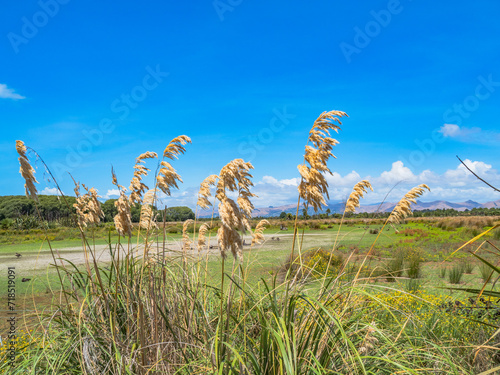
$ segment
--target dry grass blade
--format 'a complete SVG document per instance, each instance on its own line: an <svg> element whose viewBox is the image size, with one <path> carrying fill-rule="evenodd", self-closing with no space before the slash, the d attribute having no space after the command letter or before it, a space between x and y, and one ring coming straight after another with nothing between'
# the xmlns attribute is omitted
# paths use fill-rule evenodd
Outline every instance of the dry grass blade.
<svg viewBox="0 0 500 375"><path fill-rule="evenodd" d="M19 155L20 168L20 172L22 176L25 180L25 188L26 196L31 198L38 202L37 191L35 183L38 183L34 175L35 171L29 162L29 160L26 155L27 149L23 142L17 139L16 144L16 149Z"/></svg>
<svg viewBox="0 0 500 375"><path fill-rule="evenodd" d="M345 211L347 213L354 213L356 208L358 208L360 205L359 201L369 189L373 192L373 189L369 181L365 180L362 180L355 185L347 201Z"/></svg>

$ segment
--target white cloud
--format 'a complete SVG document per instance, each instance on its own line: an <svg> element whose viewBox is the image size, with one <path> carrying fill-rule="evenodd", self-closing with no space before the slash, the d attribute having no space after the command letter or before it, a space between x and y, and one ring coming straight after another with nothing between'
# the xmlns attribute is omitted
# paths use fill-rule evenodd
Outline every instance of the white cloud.
<svg viewBox="0 0 500 375"><path fill-rule="evenodd" d="M21 99L25 99L25 97L17 93L12 89L8 88L6 84L1 84L0 82L0 98L7 99L12 99L16 100Z"/></svg>
<svg viewBox="0 0 500 375"><path fill-rule="evenodd" d="M54 187L54 188L45 187L42 191L39 192L40 195L60 195L59 191L58 189Z"/></svg>
<svg viewBox="0 0 500 375"><path fill-rule="evenodd" d="M455 124L444 124L439 130L443 135L444 137L457 140L462 142L473 143L487 143L496 142L500 140L500 133L494 131L484 130L478 127L461 127Z"/></svg>
<svg viewBox="0 0 500 375"><path fill-rule="evenodd" d="M414 182L418 179L409 168L404 166L403 161L397 161L392 164L392 167L390 171L386 171L382 172L380 176L376 180L377 183L391 185L395 184L401 181L411 183L409 182Z"/></svg>
<svg viewBox="0 0 500 375"><path fill-rule="evenodd" d="M326 176L329 186L330 201L339 201L345 199L350 193L354 185L362 179L368 179L372 184L375 192L370 192L365 196L364 204L379 202L385 199L389 192L388 201L397 201L413 187L419 184L425 183L431 188L431 192L426 192L420 199L424 201L441 200L458 201L475 200L482 202L500 199L500 193L495 192L479 181L460 163L454 169L450 169L441 174L426 169L417 175L401 161L395 161L391 166L391 170L383 171L378 177L362 176L355 170L344 176L336 172ZM261 181L257 182L253 191L260 197L252 200L256 207L278 206L295 203L297 198L297 186L301 179L297 178L279 180L272 176L264 176ZM468 159L464 161L470 169L489 182L496 186L500 186L500 175L491 165L481 161L472 161Z"/></svg>
<svg viewBox="0 0 500 375"><path fill-rule="evenodd" d="M101 198L107 199L111 199L111 197L119 197L120 195L120 191L117 189L109 189L105 195Z"/></svg>

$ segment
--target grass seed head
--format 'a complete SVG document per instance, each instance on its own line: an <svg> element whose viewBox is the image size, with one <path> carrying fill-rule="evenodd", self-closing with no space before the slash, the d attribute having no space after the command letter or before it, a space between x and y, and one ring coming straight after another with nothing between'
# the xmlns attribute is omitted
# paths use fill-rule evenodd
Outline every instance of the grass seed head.
<svg viewBox="0 0 500 375"><path fill-rule="evenodd" d="M206 223L204 223L199 227L198 243L197 247L198 251L201 251L206 244L206 234L210 228L210 225Z"/></svg>
<svg viewBox="0 0 500 375"><path fill-rule="evenodd" d="M25 180L25 188L26 196L31 198L38 202L37 191L35 183L38 183L34 175L35 171L29 162L29 160L26 155L27 149L23 142L17 139L16 144L16 149L19 155L20 168L20 172L22 176Z"/></svg>
<svg viewBox="0 0 500 375"><path fill-rule="evenodd" d="M356 208L360 207L359 199L364 197L365 192L366 194L369 188L372 192L373 189L369 181L365 180L362 180L355 185L348 199L346 204L345 213L349 213L350 212L354 213Z"/></svg>
<svg viewBox="0 0 500 375"><path fill-rule="evenodd" d="M271 224L265 219L261 220L260 220L255 229L252 235L252 239L251 246L262 243L263 242L265 238L264 239L263 231L265 230L265 226Z"/></svg>
<svg viewBox="0 0 500 375"><path fill-rule="evenodd" d="M152 228L157 228L157 224L155 223L155 219L153 216L153 207L156 194L157 191L155 189L151 189L146 192L144 196L142 203L140 217L140 222L139 224L141 228L148 230Z"/></svg>
<svg viewBox="0 0 500 375"><path fill-rule="evenodd" d="M302 178L298 188L299 194L304 201L306 205L311 205L316 213L326 202L325 197L329 199L328 190L328 184L324 176L324 173L332 174L327 164L330 157L335 157L332 152L333 146L337 145L338 141L330 137L330 131L332 130L338 133L341 124L340 117L347 116L346 113L339 111L330 111L328 112L323 112L315 121L309 133L308 142L312 142L312 146L306 144L304 159L307 164L299 165L298 168Z"/></svg>
<svg viewBox="0 0 500 375"><path fill-rule="evenodd" d="M197 205L203 209L206 209L213 205L211 203L208 199L211 196L210 187L215 185L217 181L218 177L217 175L213 174L204 179L202 183L200 185L200 189L198 195Z"/></svg>
<svg viewBox="0 0 500 375"><path fill-rule="evenodd" d="M143 176L147 176L147 175L150 170L140 163L145 163L145 159L157 158L157 153L148 151L136 157L136 162L134 166L134 175L131 181L129 188L131 192L129 198L131 204L138 203L142 203L142 196L144 192L148 190L148 186L145 185L142 181Z"/></svg>
<svg viewBox="0 0 500 375"><path fill-rule="evenodd" d="M191 139L185 135L181 135L177 137L171 140L171 141L164 151L163 156L172 160L177 159L179 154L183 154L186 150L183 146L187 144L187 143L191 143Z"/></svg>
<svg viewBox="0 0 500 375"><path fill-rule="evenodd" d="M126 195L123 189L120 190L120 196L116 202L115 201L115 206L119 212L115 215L114 220L115 226L118 233L123 236L128 235L130 238L132 234L132 229L131 212L129 200Z"/></svg>
<svg viewBox="0 0 500 375"><path fill-rule="evenodd" d="M388 219L388 222L395 224L402 222L407 216L412 214L411 208L411 204L416 202L416 198L420 196L424 193L426 189L430 191L430 188L425 184L421 184L411 189L411 190L400 200L391 213Z"/></svg>
<svg viewBox="0 0 500 375"><path fill-rule="evenodd" d="M192 242L188 232L188 229L189 225L193 224L195 222L191 219L189 219L184 222L183 227L182 238L183 250L185 251L190 249L190 246Z"/></svg>

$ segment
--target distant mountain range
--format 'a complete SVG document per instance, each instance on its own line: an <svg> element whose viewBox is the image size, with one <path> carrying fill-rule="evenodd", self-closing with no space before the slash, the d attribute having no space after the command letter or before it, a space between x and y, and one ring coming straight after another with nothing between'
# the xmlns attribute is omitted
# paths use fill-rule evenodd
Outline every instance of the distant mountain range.
<svg viewBox="0 0 500 375"><path fill-rule="evenodd" d="M459 211L465 211L466 209L481 208L500 208L500 200L488 202L483 204L470 200L464 202L456 203L445 201L440 201L426 202L418 201L412 207L414 211L425 210L448 209L453 209ZM255 208L253 212L254 217L262 217L279 216L281 212L291 213L295 215L296 211L296 204L288 204L290 205L274 206ZM364 212L372 213L375 212L391 212L397 203L386 202L375 204L361 205L356 211L357 213ZM332 202L321 212L325 213L326 209L330 209L330 213L342 213L344 209L344 202ZM202 217L211 217L211 211L207 211L207 213L203 212L199 215ZM302 205L298 213L302 215ZM215 209L215 213L217 216L217 206ZM309 209L309 214L311 214L313 210Z"/></svg>

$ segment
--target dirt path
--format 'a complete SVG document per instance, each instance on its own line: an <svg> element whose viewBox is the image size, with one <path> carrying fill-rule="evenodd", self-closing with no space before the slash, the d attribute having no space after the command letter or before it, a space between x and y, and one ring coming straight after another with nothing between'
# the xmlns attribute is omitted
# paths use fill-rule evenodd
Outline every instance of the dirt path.
<svg viewBox="0 0 500 375"><path fill-rule="evenodd" d="M22 256L18 258L10 254L0 254L0 274L5 274L8 267L16 267L16 271L41 271L45 270L52 264L54 264L54 260L50 252L45 251L39 252L23 252ZM70 261L76 265L81 265L85 263L85 254L81 247L71 247L69 248L55 248L54 252L58 263L63 259ZM259 246L261 250L274 250L289 245L293 238L293 234L270 234L265 236L266 240L263 245ZM108 245L97 245L93 251L98 262L107 262L111 261ZM171 256L180 255L182 250L182 246L180 241L166 241L166 255ZM325 237L325 234L306 234L305 238L309 239L305 242L308 246L314 244L319 241L321 237ZM217 255L219 252L216 238L211 238L210 243L211 249L207 250L209 254ZM163 243L153 243L150 253L154 253L158 252L163 253ZM198 255L195 244L191 244L192 249L188 251L188 255ZM245 244L244 249L248 248L251 241L251 236L244 236ZM138 250L134 244L132 248L140 254L144 251L142 246ZM120 249L120 257L125 255L124 249ZM206 251L201 255L206 255Z"/></svg>

